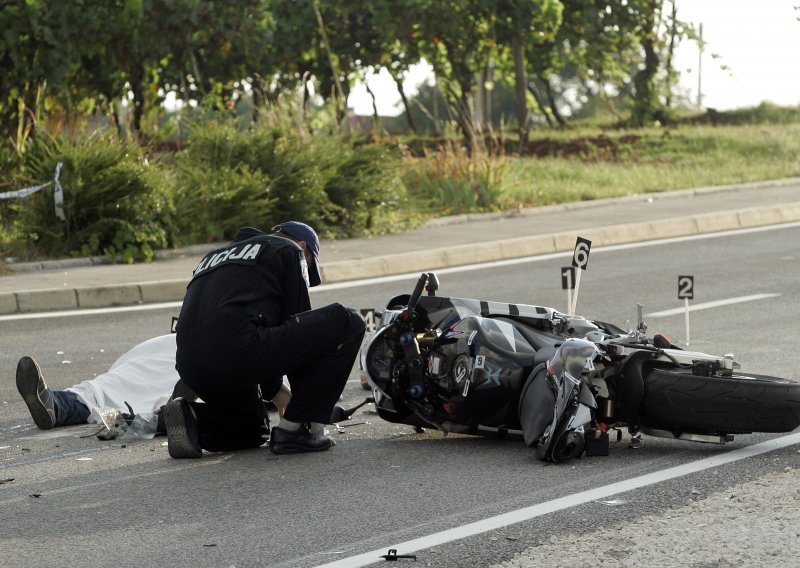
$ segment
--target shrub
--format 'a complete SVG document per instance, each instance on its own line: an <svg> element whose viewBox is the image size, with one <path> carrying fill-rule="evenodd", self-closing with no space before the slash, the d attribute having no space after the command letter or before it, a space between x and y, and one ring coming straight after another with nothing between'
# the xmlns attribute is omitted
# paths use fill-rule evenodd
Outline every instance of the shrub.
<svg viewBox="0 0 800 568"><path fill-rule="evenodd" d="M331 177L325 185L325 192L333 205L327 222L334 227L339 236L352 237L390 232L394 230L398 221L402 224L409 222L407 217L404 223L396 213L406 202L405 190L398 175L398 162L392 150L378 144L369 144L355 147L349 152L345 152Z"/></svg>
<svg viewBox="0 0 800 568"><path fill-rule="evenodd" d="M469 152L465 149L451 145L447 145L428 153L422 158L407 157L404 169L403 181L416 202L426 205L435 211L447 214L458 214L470 212L494 210L509 206L504 200L505 188L504 174L507 168L508 159L502 155L494 157L484 152Z"/></svg>
<svg viewBox="0 0 800 568"><path fill-rule="evenodd" d="M265 229L287 219L301 220L312 225L324 236L358 236L391 230L396 224L393 214L402 199L403 189L394 170L397 161L386 147L372 144L358 145L338 135L312 136L292 124L265 115L265 119L249 130L240 130L234 122L208 123L192 131L187 148L176 158L177 183L176 206L179 213L180 238L193 242L205 242L231 238L239 227L247 225Z"/></svg>
<svg viewBox="0 0 800 568"><path fill-rule="evenodd" d="M171 223L171 208L164 176L155 165L148 163L141 148L100 134L73 139L64 136L40 138L30 144L25 153L20 178L24 184L31 185L52 179L57 163L63 164L60 176L64 198L63 208L66 220L58 219L54 210L53 185L25 198L18 205L18 217L15 223L15 247L22 252L23 257L45 257L82 256L104 254L116 261L152 260L155 250L165 248L171 244L165 227Z"/></svg>

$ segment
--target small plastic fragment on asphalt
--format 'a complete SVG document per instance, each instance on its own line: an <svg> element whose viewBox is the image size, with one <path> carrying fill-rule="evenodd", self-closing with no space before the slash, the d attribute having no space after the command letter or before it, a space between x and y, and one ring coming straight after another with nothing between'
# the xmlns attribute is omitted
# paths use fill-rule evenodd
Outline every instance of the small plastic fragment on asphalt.
<svg viewBox="0 0 800 568"><path fill-rule="evenodd" d="M626 501L618 499L613 499L615 500L610 500L596 501L597 503L604 504L610 506L616 506L621 505L626 503Z"/></svg>

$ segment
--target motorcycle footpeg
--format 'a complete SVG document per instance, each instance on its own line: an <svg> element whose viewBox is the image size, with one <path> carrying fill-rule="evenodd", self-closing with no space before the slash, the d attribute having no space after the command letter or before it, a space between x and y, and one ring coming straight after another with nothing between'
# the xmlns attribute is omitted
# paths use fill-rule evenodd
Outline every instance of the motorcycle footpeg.
<svg viewBox="0 0 800 568"><path fill-rule="evenodd" d="M590 432L590 435L587 436L585 440L585 452L587 457L596 456L609 456L609 436L607 432L600 432L598 429L594 434Z"/></svg>

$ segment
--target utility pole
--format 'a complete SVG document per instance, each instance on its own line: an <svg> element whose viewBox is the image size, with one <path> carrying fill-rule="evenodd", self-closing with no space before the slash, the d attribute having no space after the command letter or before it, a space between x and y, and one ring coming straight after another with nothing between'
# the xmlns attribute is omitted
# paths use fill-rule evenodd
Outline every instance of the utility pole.
<svg viewBox="0 0 800 568"><path fill-rule="evenodd" d="M698 109L702 109L702 85L701 81L702 73L702 57L704 48L703 39L703 24L702 21L699 25L699 40L698 47L699 45L698 66L698 82L697 105Z"/></svg>

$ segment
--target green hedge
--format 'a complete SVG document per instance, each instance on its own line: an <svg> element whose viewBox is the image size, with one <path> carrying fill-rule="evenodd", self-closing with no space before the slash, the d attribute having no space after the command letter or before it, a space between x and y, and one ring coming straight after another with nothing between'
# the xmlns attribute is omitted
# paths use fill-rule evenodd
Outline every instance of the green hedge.
<svg viewBox="0 0 800 568"><path fill-rule="evenodd" d="M192 130L187 148L176 156L176 202L180 240L194 241L230 239L240 226L252 226L266 229L286 219L306 221L326 237L350 237L387 231L380 223L391 224L392 215L403 201L404 190L395 173L397 159L391 150L379 144L356 144L340 136L312 136L282 124L264 124L243 132L233 123L208 123Z"/></svg>
<svg viewBox="0 0 800 568"><path fill-rule="evenodd" d="M57 163L63 163L60 179L63 188L65 221L56 217L52 185L17 202L13 228L9 236L11 247L21 259L106 255L117 261L152 260L155 250L171 246L167 229L171 222L173 211L164 173L158 166L149 162L138 145L119 142L116 138L97 134L92 136L81 136L74 140L67 136L52 137L46 136L31 142L26 147L17 181L24 186L38 184L52 179Z"/></svg>

